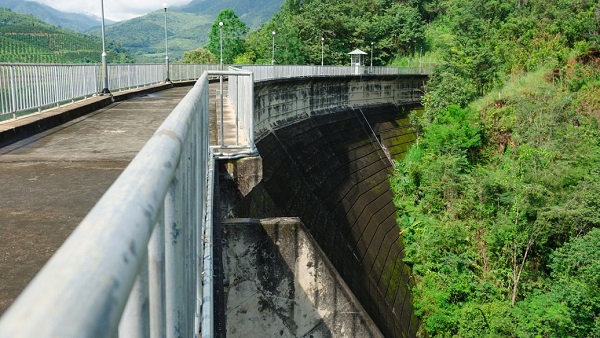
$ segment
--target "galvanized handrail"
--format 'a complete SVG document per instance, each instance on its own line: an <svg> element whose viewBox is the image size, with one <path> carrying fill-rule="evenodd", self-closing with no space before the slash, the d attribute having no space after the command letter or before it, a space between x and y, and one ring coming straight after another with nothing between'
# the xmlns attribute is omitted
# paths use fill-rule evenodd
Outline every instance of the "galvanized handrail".
<svg viewBox="0 0 600 338"><path fill-rule="evenodd" d="M14 64L0 63L0 116L9 114L14 118L20 115L39 111L52 107L97 95L103 88L101 65L91 64ZM158 84L164 81L165 64L115 64L108 66L109 86L110 91L114 92ZM185 81L198 79L204 71L219 69L217 65L170 64L170 80L175 81Z"/></svg>
<svg viewBox="0 0 600 338"><path fill-rule="evenodd" d="M86 217L0 320L0 337L114 337L118 334L123 337L195 337L200 331L200 308L203 298L201 283L203 272L203 261L212 261L212 250L205 251L204 233L210 236L210 225L204 220L211 219L211 188L206 189L213 159L209 156L208 105L208 75L205 73ZM210 290L204 297L204 303L212 303Z"/></svg>
<svg viewBox="0 0 600 338"><path fill-rule="evenodd" d="M310 65L306 66L292 65L274 65L270 66L258 65L245 65L235 66L235 68L250 71L254 73L254 80L259 81L282 78L299 77L326 76L359 75L426 75L431 74L434 65L427 65L420 67L378 67L358 66L328 66Z"/></svg>

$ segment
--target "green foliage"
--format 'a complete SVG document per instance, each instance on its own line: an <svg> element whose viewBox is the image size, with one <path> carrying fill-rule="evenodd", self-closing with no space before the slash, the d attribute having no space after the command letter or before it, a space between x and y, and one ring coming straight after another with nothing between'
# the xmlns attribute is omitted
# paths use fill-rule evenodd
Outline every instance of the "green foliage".
<svg viewBox="0 0 600 338"><path fill-rule="evenodd" d="M243 39L250 29L244 24L230 8L225 10L221 11L212 25L209 37L210 41L206 47L212 54L217 55L221 58L221 46L222 48L222 60L224 64L232 64L234 59L239 55L245 53L246 49ZM224 23L221 28L220 22Z"/></svg>
<svg viewBox="0 0 600 338"><path fill-rule="evenodd" d="M271 60L272 44L272 31L276 31L275 42L275 59L277 64L321 64L322 50L323 45L324 63L328 65L347 65L350 59L347 53L357 48L369 53L373 47L373 65L386 65L397 57L418 54L424 43L425 33L425 25L418 8L413 4L388 0L367 0L342 1L336 0L314 1L285 1L281 12L276 14L273 19L249 36L247 45L254 53L256 63L266 63Z"/></svg>
<svg viewBox="0 0 600 338"><path fill-rule="evenodd" d="M217 64L218 62L217 57L208 50L203 48L199 48L194 50L186 52L184 54L182 62L184 63L203 64Z"/></svg>
<svg viewBox="0 0 600 338"><path fill-rule="evenodd" d="M592 52L565 66L564 75L553 81L543 72L539 72L502 90L502 100L491 94L477 104L478 110L451 105L456 98L444 98L445 104L429 105L423 115L412 120L418 122L419 137L402 162L397 164L392 184L398 209L398 222L405 245L405 260L412 268L417 284L414 290L416 312L422 319L422 330L432 336L489 337L504 336L527 337L591 337L597 333L600 313L600 260L598 254L600 230L600 133L597 120L600 103L595 97L600 93L597 77L600 71L594 64L597 59ZM434 75L431 96L441 83ZM447 95L456 94L454 86ZM447 71L445 76L460 73ZM466 107L467 100L459 102Z"/></svg>

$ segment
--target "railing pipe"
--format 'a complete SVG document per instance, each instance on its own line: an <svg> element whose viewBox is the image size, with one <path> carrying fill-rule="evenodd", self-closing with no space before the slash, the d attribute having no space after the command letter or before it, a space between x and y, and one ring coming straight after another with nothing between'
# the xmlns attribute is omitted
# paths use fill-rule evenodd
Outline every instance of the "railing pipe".
<svg viewBox="0 0 600 338"><path fill-rule="evenodd" d="M10 64L0 63L0 115L13 114L13 119L19 113L25 114L41 110L48 107L85 98L96 94L103 89L101 65L87 64ZM164 81L164 65L152 64L136 64L114 65L110 64L107 71L111 86L110 92L114 93L120 91L140 87L158 84ZM179 64L177 72L173 71L170 77L172 81L197 80L205 70L217 69L219 65L201 65Z"/></svg>

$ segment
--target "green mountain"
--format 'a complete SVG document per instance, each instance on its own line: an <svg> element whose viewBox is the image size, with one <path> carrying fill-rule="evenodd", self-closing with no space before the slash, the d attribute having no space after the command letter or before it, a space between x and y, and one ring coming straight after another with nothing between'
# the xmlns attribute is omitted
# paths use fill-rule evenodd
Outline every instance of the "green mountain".
<svg viewBox="0 0 600 338"><path fill-rule="evenodd" d="M165 55L165 21L164 11L161 10L139 17L118 23L106 28L106 37L117 41L134 54L138 62L163 62ZM168 10L168 30L169 56L172 61L180 59L185 51L192 50L207 43L208 32L214 18L207 15L183 12L176 10ZM100 29L90 32L95 35L100 35Z"/></svg>
<svg viewBox="0 0 600 338"><path fill-rule="evenodd" d="M18 13L25 14L31 14L44 22L49 24L59 26L77 31L82 32L101 26L100 18L81 13L68 13L56 10L50 7L33 1L15 0L0 0L0 8L6 8ZM114 23L113 21L105 20L105 24L109 25Z"/></svg>
<svg viewBox="0 0 600 338"><path fill-rule="evenodd" d="M232 8L239 18L249 26L254 28L270 19L280 8L284 0L263 0L259 6L252 0L222 0L218 1L196 0L183 7L169 9L167 15L168 20L167 27L168 31L169 55L171 60L175 61L182 58L184 52L204 46L208 43L210 28L219 12L224 9ZM106 27L106 36L118 42L134 54L138 62L164 62L165 43L164 10L158 10L147 15L122 22ZM100 36L100 29L94 29L90 32Z"/></svg>
<svg viewBox="0 0 600 338"><path fill-rule="evenodd" d="M80 63L101 62L101 42L100 38L62 28L45 23L31 15L27 15L16 13L0 7L0 62L52 63ZM114 62L129 62L133 60L131 56L113 43L109 41L107 51Z"/></svg>

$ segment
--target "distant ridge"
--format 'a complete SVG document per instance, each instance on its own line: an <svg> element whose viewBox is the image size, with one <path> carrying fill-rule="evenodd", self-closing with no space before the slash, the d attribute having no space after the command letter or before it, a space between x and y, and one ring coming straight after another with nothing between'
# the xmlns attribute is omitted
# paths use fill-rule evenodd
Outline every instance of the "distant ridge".
<svg viewBox="0 0 600 338"><path fill-rule="evenodd" d="M0 8L0 62L39 63L97 63L101 61L101 41L99 37L88 35L68 29L48 24L29 14L21 14L5 8ZM107 49L112 61L121 63L134 61L130 55L109 41Z"/></svg>
<svg viewBox="0 0 600 338"><path fill-rule="evenodd" d="M47 24L59 26L81 32L85 32L101 25L100 18L83 13L69 13L56 10L50 7L36 2L25 0L0 0L0 7L9 9L17 13L26 14L31 14ZM115 22L105 19L106 25L114 24Z"/></svg>
<svg viewBox="0 0 600 338"><path fill-rule="evenodd" d="M168 27L170 60L176 61L182 58L184 52L204 46L208 43L208 36L212 25L218 13L224 9L233 9L238 17L250 27L255 28L268 21L275 13L279 11L284 0L195 0L187 5L179 7L174 7L168 11ZM164 62L164 13L159 3L156 11L146 15L117 23L106 28L107 36L117 41L132 52L138 62ZM92 34L100 35L100 29L93 29Z"/></svg>

